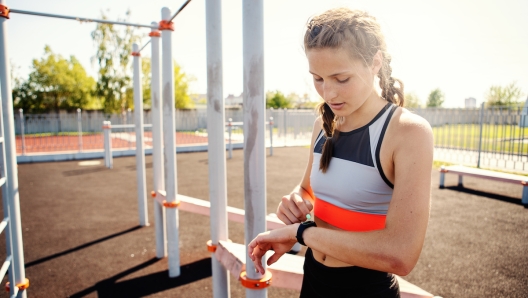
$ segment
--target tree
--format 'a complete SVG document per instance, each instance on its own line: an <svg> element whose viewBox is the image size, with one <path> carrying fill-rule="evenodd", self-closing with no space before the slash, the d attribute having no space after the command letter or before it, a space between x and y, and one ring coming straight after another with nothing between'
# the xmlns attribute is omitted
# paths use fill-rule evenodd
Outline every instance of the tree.
<svg viewBox="0 0 528 298"><path fill-rule="evenodd" d="M410 108L420 108L421 106L421 101L418 96L414 93L407 93L409 94L405 94L405 99L404 103L405 107Z"/></svg>
<svg viewBox="0 0 528 298"><path fill-rule="evenodd" d="M291 98L284 96L283 92L277 91L273 91L275 92L267 92L266 95L266 108L290 108L293 106Z"/></svg>
<svg viewBox="0 0 528 298"><path fill-rule="evenodd" d="M428 100L426 104L427 107L441 107L444 101L444 95L442 91L439 88L432 90L428 97Z"/></svg>
<svg viewBox="0 0 528 298"><path fill-rule="evenodd" d="M186 109L193 108L195 104L189 95L189 84L194 78L188 75L182 71L181 67L178 63L174 62L174 80L175 104L177 109Z"/></svg>
<svg viewBox="0 0 528 298"><path fill-rule="evenodd" d="M91 34L94 42L97 48L96 54L92 59L97 61L99 65L98 79L96 87L96 95L103 101L103 109L105 113L123 112L133 106L133 95L131 98L131 80L132 76L131 57L133 43L140 41L140 36L135 33L135 29L129 26L116 28L111 24L106 24L98 23L95 30ZM128 22L130 17L130 11L127 11L126 18L120 21ZM102 13L102 19L107 19L106 15Z"/></svg>
<svg viewBox="0 0 528 298"><path fill-rule="evenodd" d="M78 60L73 56L68 60L59 55L53 53L50 47L46 45L44 49L44 57L39 60L34 59L32 63L32 68L27 80L23 81L16 79L13 91L14 108L23 108L26 112L35 113L54 111L58 112L61 109L69 109L84 108L89 105L94 101L92 94L95 88L95 81L92 77L88 76L85 70Z"/></svg>
<svg viewBox="0 0 528 298"><path fill-rule="evenodd" d="M521 98L523 95L521 89L516 84L516 82L512 82L512 83L506 86L502 86L494 85L496 86L491 86L485 96L486 98L486 106L515 106L519 105Z"/></svg>
<svg viewBox="0 0 528 298"><path fill-rule="evenodd" d="M189 94L189 84L194 78L182 71L181 67L178 63L174 62L174 77L175 99L175 108L180 109L188 109L193 108L195 103L192 100ZM143 100L145 106L151 106L151 59L147 57L142 59L142 78Z"/></svg>

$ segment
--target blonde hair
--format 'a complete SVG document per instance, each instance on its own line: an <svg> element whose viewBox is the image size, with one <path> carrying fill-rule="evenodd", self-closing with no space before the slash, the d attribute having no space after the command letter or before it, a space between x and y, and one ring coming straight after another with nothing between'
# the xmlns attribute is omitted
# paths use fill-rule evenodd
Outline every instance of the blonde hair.
<svg viewBox="0 0 528 298"><path fill-rule="evenodd" d="M381 97L392 103L403 106L404 100L403 81L391 77L392 69L390 65L391 58L387 51L385 41L379 24L374 17L363 11L344 8L338 8L329 10L309 20L304 38L305 52L311 49L334 48L340 48L348 50L353 58L361 60L367 66L372 64L374 56L380 51L382 55L382 65L378 74L381 91ZM326 103L322 102L317 109L322 118L326 139L323 149L320 168L325 173L329 165L333 149L333 144L338 136L336 129L337 120L332 110Z"/></svg>

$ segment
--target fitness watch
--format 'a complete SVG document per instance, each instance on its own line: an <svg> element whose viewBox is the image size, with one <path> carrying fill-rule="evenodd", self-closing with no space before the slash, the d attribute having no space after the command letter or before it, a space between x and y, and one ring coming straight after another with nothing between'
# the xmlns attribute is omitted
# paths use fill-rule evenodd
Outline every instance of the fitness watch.
<svg viewBox="0 0 528 298"><path fill-rule="evenodd" d="M306 246L303 239L303 232L308 228L317 226L315 222L313 221L304 221L306 222L301 222L299 226L297 231L296 238L298 242L299 243L305 246Z"/></svg>

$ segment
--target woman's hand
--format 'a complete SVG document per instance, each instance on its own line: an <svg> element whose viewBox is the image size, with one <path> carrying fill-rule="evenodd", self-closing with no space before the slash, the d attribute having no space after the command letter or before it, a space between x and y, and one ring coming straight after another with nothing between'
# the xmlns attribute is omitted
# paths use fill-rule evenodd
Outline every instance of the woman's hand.
<svg viewBox="0 0 528 298"><path fill-rule="evenodd" d="M277 229L259 234L256 238L251 241L248 246L248 253L256 268L261 274L266 273L262 265L262 258L268 250L273 250L274 254L270 256L267 262L268 266L274 263L285 253L291 250L294 244L297 242L296 237L297 230L299 225L295 224L296 225L289 225L283 228Z"/></svg>
<svg viewBox="0 0 528 298"><path fill-rule="evenodd" d="M303 198L299 192L293 192L290 194L282 197L281 202L278 207L277 212L277 217L286 224L290 225L294 223L299 223L307 220L307 215L312 211L313 207L312 203L308 200Z"/></svg>

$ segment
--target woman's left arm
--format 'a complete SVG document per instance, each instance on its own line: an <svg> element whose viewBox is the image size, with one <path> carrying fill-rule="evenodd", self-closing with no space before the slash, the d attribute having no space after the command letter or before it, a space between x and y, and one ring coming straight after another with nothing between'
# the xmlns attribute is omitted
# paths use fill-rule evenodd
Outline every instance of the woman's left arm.
<svg viewBox="0 0 528 298"><path fill-rule="evenodd" d="M419 257L425 237L428 222L430 205L431 171L433 155L433 138L430 125L422 118L405 111L396 117L391 122L395 121L392 134L391 142L394 142L392 153L394 180L394 191L387 215L385 229L371 232L352 232L328 229L317 227L306 229L303 234L304 243L318 251L349 264L381 271L394 273L402 276L409 274L414 267ZM295 242L295 236L297 224L285 228L261 234L249 244L250 255L258 269L261 269L260 260L270 243L285 241ZM268 260L269 265L274 262L281 256L274 256Z"/></svg>

